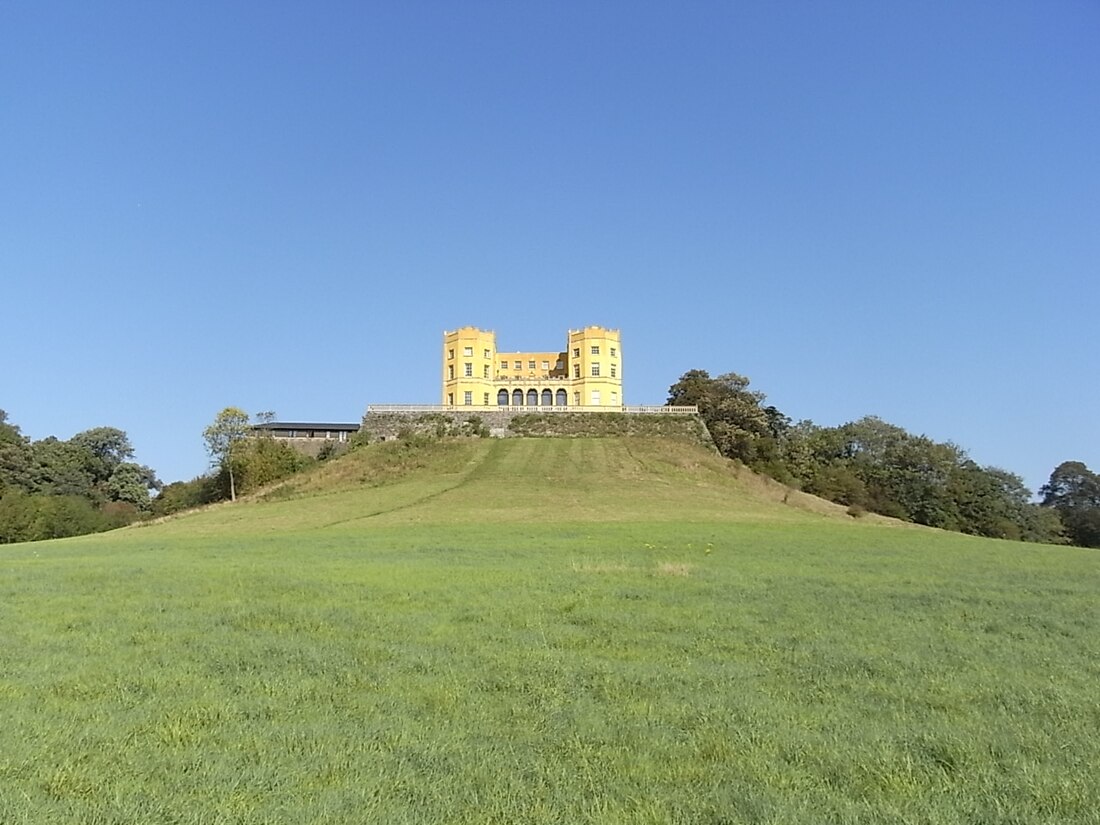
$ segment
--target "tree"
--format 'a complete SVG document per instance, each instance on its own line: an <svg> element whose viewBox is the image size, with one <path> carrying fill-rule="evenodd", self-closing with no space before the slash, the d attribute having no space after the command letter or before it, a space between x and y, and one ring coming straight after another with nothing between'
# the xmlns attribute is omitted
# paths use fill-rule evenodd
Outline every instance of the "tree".
<svg viewBox="0 0 1100 825"><path fill-rule="evenodd" d="M776 479L838 503L921 524L978 535L1061 544L1067 533L1074 543L1100 547L1100 478L1078 461L1061 464L1042 491L1044 507L1030 501L1031 495L1020 477L999 468L978 466L960 446L914 434L872 415L835 427L820 427L809 421L794 422L774 406L764 406L765 394L749 389L749 379L733 372L712 378L705 370L689 370L669 390L668 405L696 405L720 452Z"/></svg>
<svg viewBox="0 0 1100 825"><path fill-rule="evenodd" d="M1050 506L1061 509L1088 509L1100 507L1100 476L1090 471L1084 463L1076 461L1067 461L1059 465L1052 473L1047 483L1040 490L1044 506Z"/></svg>
<svg viewBox="0 0 1100 825"><path fill-rule="evenodd" d="M250 434L249 414L237 407L227 407L218 414L213 422L203 431L203 437L213 462L229 474L230 486L230 499L235 502L236 495L235 474L235 464L240 445Z"/></svg>
<svg viewBox="0 0 1100 825"><path fill-rule="evenodd" d="M151 508L153 516L162 516L214 502L219 498L217 490L215 476L203 475L186 482L180 481L165 485L151 503Z"/></svg>
<svg viewBox="0 0 1100 825"><path fill-rule="evenodd" d="M129 462L134 450L125 431L111 427L99 427L86 430L64 442L52 436L32 442L0 411L0 542L31 541L112 529L134 521L151 506L149 492L161 488L152 468Z"/></svg>
<svg viewBox="0 0 1100 825"><path fill-rule="evenodd" d="M105 486L110 501L130 503L140 511L149 511L151 504L150 491L160 491L162 485L151 468L131 462L121 462L113 471Z"/></svg>
<svg viewBox="0 0 1100 825"><path fill-rule="evenodd" d="M133 448L126 433L114 427L98 427L78 433L71 438L68 443L85 451L90 456L87 467L97 485L106 482L111 476L119 465L133 457Z"/></svg>
<svg viewBox="0 0 1100 825"><path fill-rule="evenodd" d="M982 467L968 459L960 463L948 482L948 489L957 506L960 520L958 528L961 532L997 538L1020 540L1033 531L1029 527L1030 515L1027 511L1031 494L1019 476L997 467Z"/></svg>
<svg viewBox="0 0 1100 825"><path fill-rule="evenodd" d="M83 496L37 494L32 496L17 490L6 493L0 500L0 543L33 541L79 535L109 529L120 524L114 523Z"/></svg>
<svg viewBox="0 0 1100 825"><path fill-rule="evenodd" d="M10 489L0 496L0 543L13 543L31 540L31 528L37 514L34 498L20 489Z"/></svg>
<svg viewBox="0 0 1100 825"><path fill-rule="evenodd" d="M90 451L76 444L49 436L30 445L31 461L27 488L29 492L66 496L80 496L98 504L104 500L97 487L96 467L98 462Z"/></svg>
<svg viewBox="0 0 1100 825"><path fill-rule="evenodd" d="M13 424L9 423L7 412L0 408L0 444L7 443L23 443L27 440L21 433L19 427Z"/></svg>
<svg viewBox="0 0 1100 825"><path fill-rule="evenodd" d="M1062 463L1053 471L1047 484L1040 488L1043 506L1052 508L1058 512L1069 538L1073 544L1088 547L1100 547L1100 476L1090 471L1084 463L1077 461L1068 461Z"/></svg>
<svg viewBox="0 0 1100 825"><path fill-rule="evenodd" d="M751 467L767 461L774 452L775 437L772 432L790 425L778 410L767 411L760 406L766 397L763 393L748 390L750 379L735 373L728 373L712 378L706 370L690 370L669 388L668 406L696 405L719 451L727 457L737 459Z"/></svg>
<svg viewBox="0 0 1100 825"><path fill-rule="evenodd" d="M275 439L268 434L252 438L239 446L236 456L237 486L243 492L249 492L298 472L314 461L283 441Z"/></svg>
<svg viewBox="0 0 1100 825"><path fill-rule="evenodd" d="M1060 525L1055 517L1030 503L1030 492L1017 475L995 467L981 467L971 460L963 449L949 442L940 444L925 436L916 436L877 417L868 416L838 427L821 428L808 421L789 427L782 437L783 462L805 491L843 504L857 505L887 516L977 535L1033 541L1060 542Z"/></svg>

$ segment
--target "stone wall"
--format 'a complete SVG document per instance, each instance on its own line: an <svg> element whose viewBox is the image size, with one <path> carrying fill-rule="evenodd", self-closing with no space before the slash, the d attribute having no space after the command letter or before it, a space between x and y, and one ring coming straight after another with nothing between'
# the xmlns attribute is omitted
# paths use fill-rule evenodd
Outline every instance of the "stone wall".
<svg viewBox="0 0 1100 825"><path fill-rule="evenodd" d="M647 414L624 412L602 413L528 413L515 416L509 423L509 435L529 437L584 437L639 436L687 438L713 448L714 443L701 417L697 414Z"/></svg>
<svg viewBox="0 0 1100 825"><path fill-rule="evenodd" d="M484 411L388 412L369 412L363 419L361 432L372 442L397 438L404 434L489 436L496 437L549 437L654 436L687 438L713 448L714 444L700 416L696 414L647 414L624 412L592 413L533 413L524 411L492 409Z"/></svg>
<svg viewBox="0 0 1100 825"><path fill-rule="evenodd" d="M451 411L425 412L370 412L364 416L360 432L366 435L369 442L394 439L405 433L435 435L490 435L498 437L509 435L507 428L510 420L516 413L493 410L488 412Z"/></svg>

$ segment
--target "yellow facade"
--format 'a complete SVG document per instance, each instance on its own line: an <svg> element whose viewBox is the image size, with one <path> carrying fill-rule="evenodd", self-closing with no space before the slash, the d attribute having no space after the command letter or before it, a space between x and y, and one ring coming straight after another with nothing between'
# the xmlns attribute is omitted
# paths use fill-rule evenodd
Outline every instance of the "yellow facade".
<svg viewBox="0 0 1100 825"><path fill-rule="evenodd" d="M443 349L442 404L456 406L492 407L621 408L624 403L622 392L622 357L620 331L591 326L567 333L566 347L563 351L505 352L496 350L495 333L473 327L464 327L444 334Z"/></svg>

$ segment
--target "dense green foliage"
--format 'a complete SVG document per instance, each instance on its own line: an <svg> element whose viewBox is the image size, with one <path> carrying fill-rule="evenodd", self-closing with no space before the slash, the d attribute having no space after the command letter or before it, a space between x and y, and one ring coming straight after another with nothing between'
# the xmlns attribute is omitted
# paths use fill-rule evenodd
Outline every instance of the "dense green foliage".
<svg viewBox="0 0 1100 825"><path fill-rule="evenodd" d="M178 481L165 485L151 503L153 514L157 516L165 516L216 502L223 498L218 476L212 475L203 475L188 481Z"/></svg>
<svg viewBox="0 0 1100 825"><path fill-rule="evenodd" d="M18 426L8 421L6 413L0 409L0 543L6 543L64 537L106 530L128 524L152 511L150 493L161 486L153 470L132 461L133 449L125 432L111 427L98 427L76 434L66 442L50 437L35 442L23 436Z"/></svg>
<svg viewBox="0 0 1100 825"><path fill-rule="evenodd" d="M1070 529L1065 515L1067 510L1036 505L1020 477L1000 468L979 466L956 444L937 442L871 416L836 427L821 427L808 420L796 423L772 406L764 406L765 394L749 390L749 379L733 373L712 378L705 370L690 370L670 387L668 405L696 404L722 454L799 489L851 507L852 514L870 511L920 524L983 536L1042 542L1062 542L1064 529L1077 544L1087 528ZM1084 514L1077 519L1081 525L1092 523Z"/></svg>
<svg viewBox="0 0 1100 825"><path fill-rule="evenodd" d="M273 438L267 430L254 431L248 423L248 415L238 408L230 407L219 413L214 422L204 430L203 437L214 464L211 473L185 482L175 482L164 487L151 505L155 515L162 516L225 500L235 500L238 494L250 494L315 464L317 460L300 453L284 441ZM263 421L273 420L275 413L260 413L257 417ZM321 461L330 456L322 453Z"/></svg>
<svg viewBox="0 0 1100 825"><path fill-rule="evenodd" d="M1082 462L1071 461L1062 463L1053 471L1048 483L1039 491L1043 496L1043 504L1054 509L1059 515L1072 542L1081 546L1099 548L1100 544L1100 476L1093 472Z"/></svg>
<svg viewBox="0 0 1100 825"><path fill-rule="evenodd" d="M254 438L244 413L228 407L203 435L217 462L211 474L162 486L152 469L131 461L134 451L125 432L111 427L92 428L64 442L52 437L32 442L0 411L0 543L32 541L71 536L114 529L150 516L161 516L235 497L236 493L251 493L316 463L284 443L262 433Z"/></svg>
<svg viewBox="0 0 1100 825"><path fill-rule="evenodd" d="M296 450L292 446L265 433L261 433L252 436L243 441L235 448L232 463L236 470L236 489L238 493L248 494L289 476L315 463L313 459ZM230 498L229 469L226 462L214 476L214 485L218 499Z"/></svg>
<svg viewBox="0 0 1100 825"><path fill-rule="evenodd" d="M779 488L696 446L663 438L514 439L379 443L290 478L279 501L250 498L109 535L0 549L0 698L0 822L125 823L710 823L1095 823L1100 800L1094 767L1100 763L1100 557L1089 551L996 541L847 516L843 508Z"/></svg>

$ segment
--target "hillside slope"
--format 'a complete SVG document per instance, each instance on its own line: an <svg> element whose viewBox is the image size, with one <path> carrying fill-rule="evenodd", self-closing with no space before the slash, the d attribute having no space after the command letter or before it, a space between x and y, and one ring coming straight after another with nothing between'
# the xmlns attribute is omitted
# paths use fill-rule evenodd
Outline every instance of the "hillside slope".
<svg viewBox="0 0 1100 825"><path fill-rule="evenodd" d="M567 438L471 439L381 443L359 450L234 505L222 505L171 519L159 528L203 533L226 530L311 530L350 524L446 524L571 523L683 521L781 523L835 519L852 522L844 508L795 491L738 466L693 443L669 438Z"/></svg>

